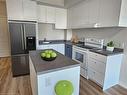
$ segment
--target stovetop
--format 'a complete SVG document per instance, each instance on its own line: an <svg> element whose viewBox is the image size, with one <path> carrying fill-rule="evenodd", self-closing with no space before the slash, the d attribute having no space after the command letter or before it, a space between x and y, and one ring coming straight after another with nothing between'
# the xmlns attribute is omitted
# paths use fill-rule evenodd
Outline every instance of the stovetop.
<svg viewBox="0 0 127 95"><path fill-rule="evenodd" d="M97 47L95 47L82 44L76 44L76 46L81 48L88 49L93 49Z"/></svg>

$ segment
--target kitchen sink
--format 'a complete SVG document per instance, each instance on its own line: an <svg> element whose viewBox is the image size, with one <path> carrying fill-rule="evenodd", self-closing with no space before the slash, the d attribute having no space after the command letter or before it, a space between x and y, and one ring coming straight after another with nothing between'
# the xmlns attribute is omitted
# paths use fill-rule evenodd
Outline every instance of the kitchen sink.
<svg viewBox="0 0 127 95"><path fill-rule="evenodd" d="M45 41L42 43L47 44L51 43L52 42Z"/></svg>

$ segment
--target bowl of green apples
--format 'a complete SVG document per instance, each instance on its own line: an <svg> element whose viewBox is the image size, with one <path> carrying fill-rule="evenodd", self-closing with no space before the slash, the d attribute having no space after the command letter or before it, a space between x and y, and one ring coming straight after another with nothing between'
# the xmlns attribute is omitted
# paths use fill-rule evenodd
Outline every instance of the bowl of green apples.
<svg viewBox="0 0 127 95"><path fill-rule="evenodd" d="M46 61L52 61L56 59L57 55L57 53L55 51L51 50L43 50L40 54L42 59Z"/></svg>

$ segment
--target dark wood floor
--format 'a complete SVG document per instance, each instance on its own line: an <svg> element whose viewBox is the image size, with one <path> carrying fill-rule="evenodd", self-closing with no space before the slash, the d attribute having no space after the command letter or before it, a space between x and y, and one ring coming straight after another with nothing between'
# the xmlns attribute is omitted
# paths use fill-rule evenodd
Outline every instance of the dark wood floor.
<svg viewBox="0 0 127 95"><path fill-rule="evenodd" d="M30 84L30 80L29 76L26 76L13 78L11 72L11 63L10 58L0 58L0 95L32 95L31 87ZM85 79L81 77L80 84L80 95L127 95L127 90L118 85L115 86L111 88L104 92L101 89L101 88L94 83L89 80L85 80Z"/></svg>

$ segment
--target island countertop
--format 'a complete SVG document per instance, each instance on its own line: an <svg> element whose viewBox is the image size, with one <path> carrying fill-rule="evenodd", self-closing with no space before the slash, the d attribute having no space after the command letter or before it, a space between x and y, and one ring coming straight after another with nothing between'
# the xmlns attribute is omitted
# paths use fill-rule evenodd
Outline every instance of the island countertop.
<svg viewBox="0 0 127 95"><path fill-rule="evenodd" d="M29 56L34 66L35 70L38 75L40 74L49 73L55 71L62 70L78 66L80 66L80 64L73 60L61 54L56 51L55 51L57 54L57 58L55 60L51 61L45 61L41 58L40 53L41 51L42 53L42 50L39 50L35 51L31 51L29 52Z"/></svg>

